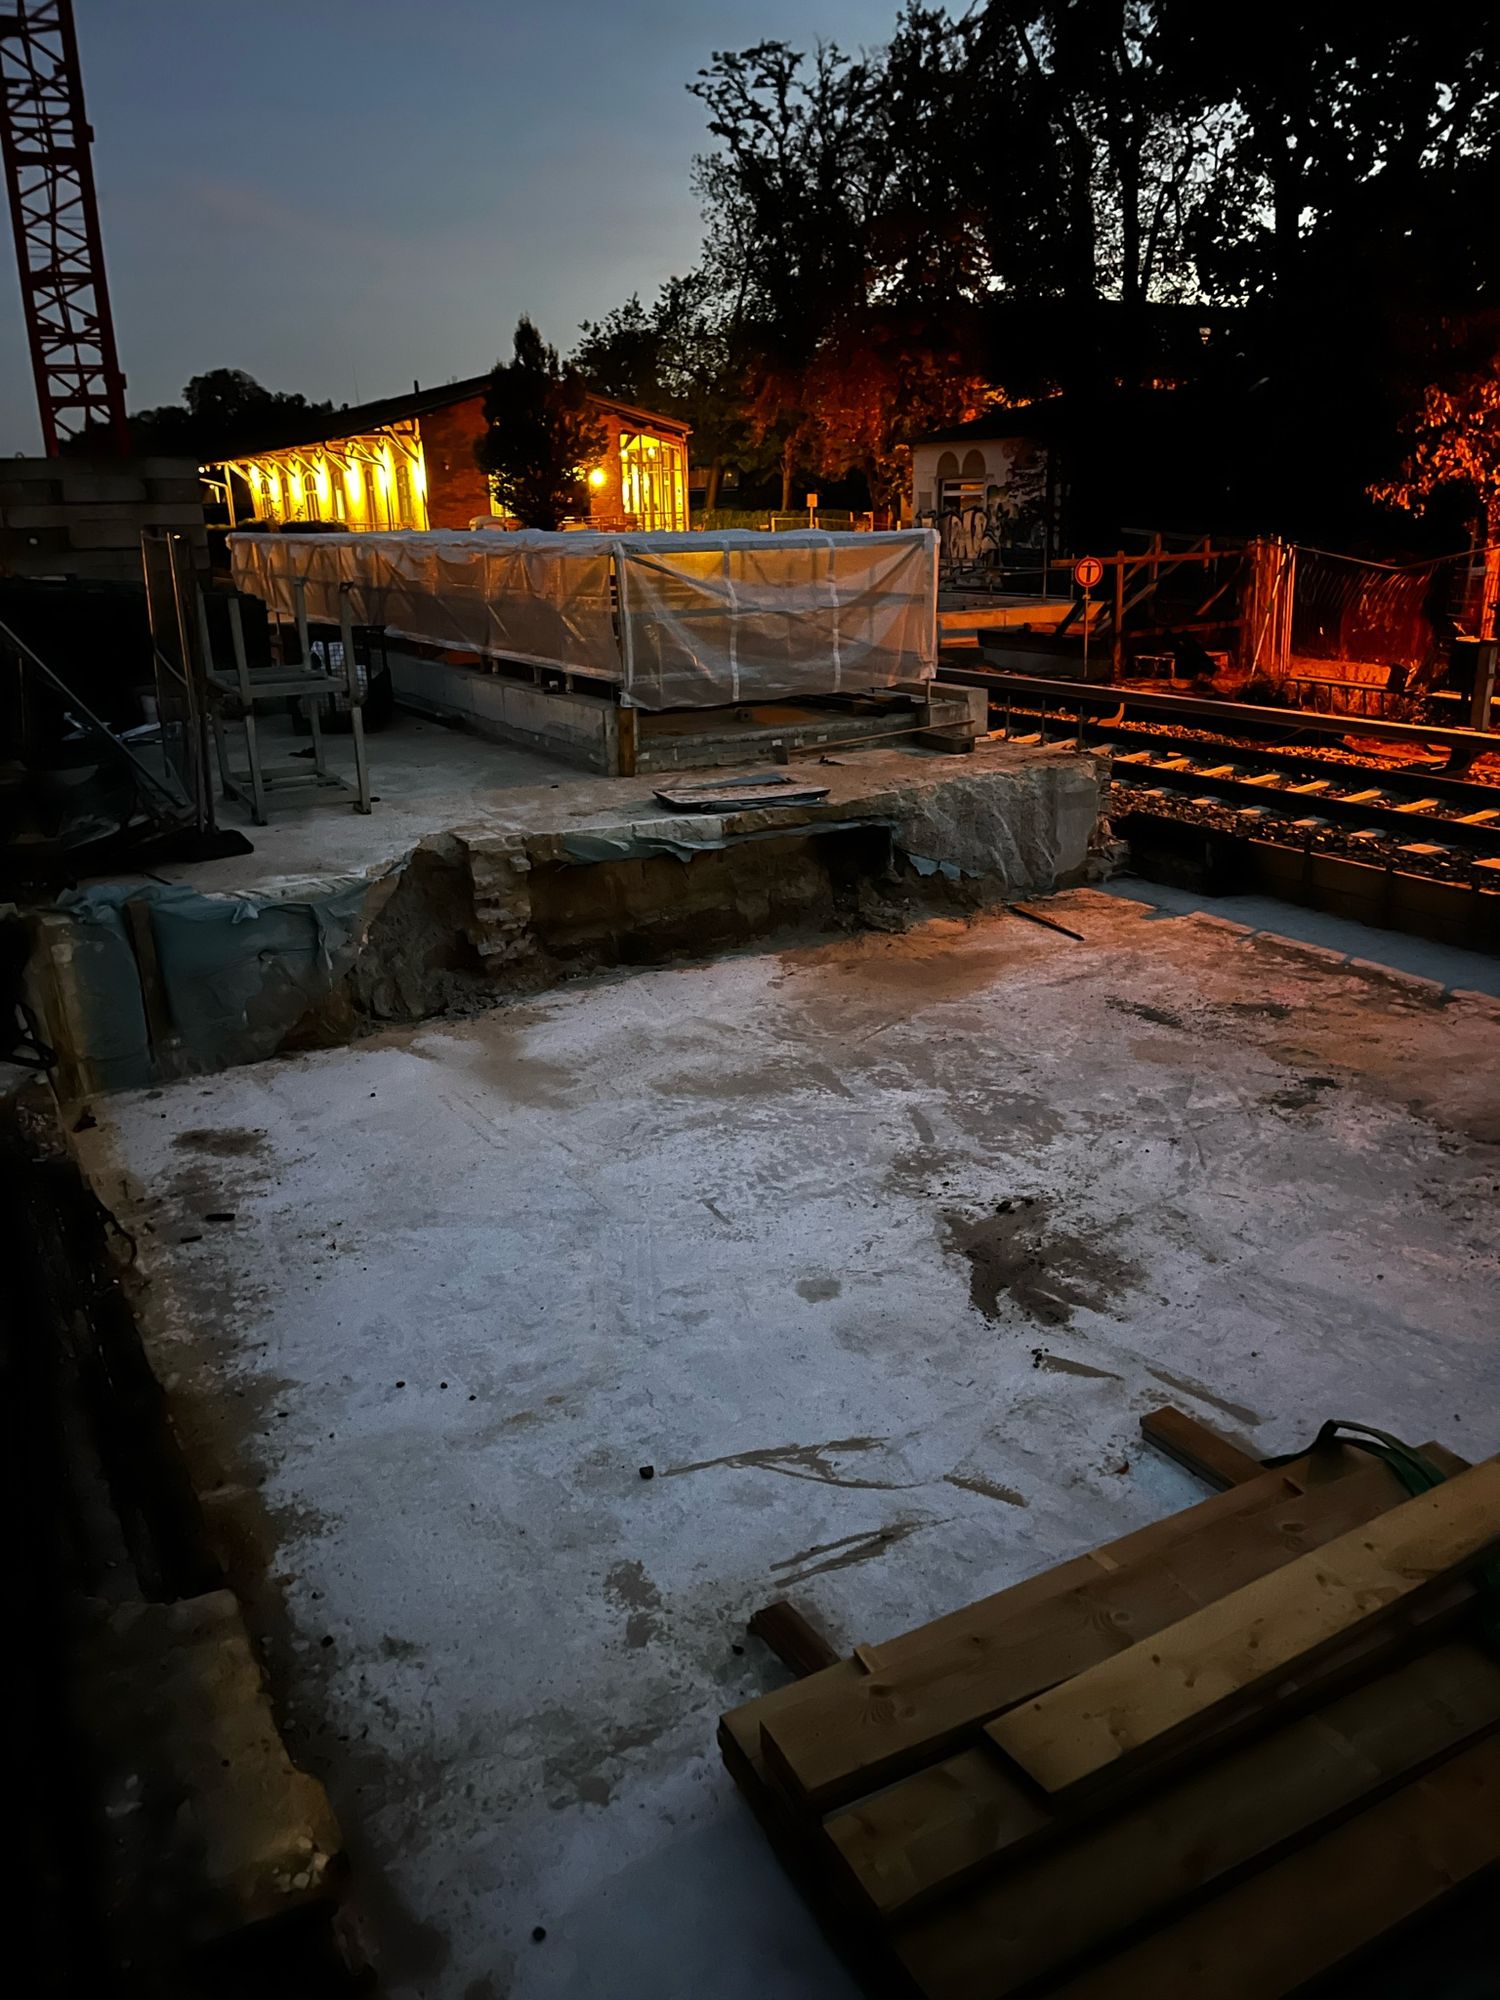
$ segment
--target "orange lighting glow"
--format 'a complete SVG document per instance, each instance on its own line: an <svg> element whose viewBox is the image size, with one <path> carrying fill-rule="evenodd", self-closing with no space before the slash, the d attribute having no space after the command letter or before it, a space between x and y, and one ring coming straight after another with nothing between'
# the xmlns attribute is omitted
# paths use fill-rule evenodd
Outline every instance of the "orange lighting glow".
<svg viewBox="0 0 1500 2000"><path fill-rule="evenodd" d="M602 488L607 482L607 471L602 467L596 466L588 472L588 484L595 489Z"/></svg>

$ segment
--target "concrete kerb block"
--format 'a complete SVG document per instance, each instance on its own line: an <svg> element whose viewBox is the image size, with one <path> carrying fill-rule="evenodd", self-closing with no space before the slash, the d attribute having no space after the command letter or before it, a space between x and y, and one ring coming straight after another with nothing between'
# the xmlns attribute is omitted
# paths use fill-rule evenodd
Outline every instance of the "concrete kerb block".
<svg viewBox="0 0 1500 2000"><path fill-rule="evenodd" d="M1345 967L1349 961L1346 953L1263 929L1250 932L1251 942L1258 943L1263 941L1286 951L1302 955L1319 964L1329 967Z"/></svg>
<svg viewBox="0 0 1500 2000"><path fill-rule="evenodd" d="M1448 990L1443 982L1395 969L1379 962L1360 958L1351 958L1347 961L1349 969L1374 977L1427 1003L1442 1002Z"/></svg>
<svg viewBox="0 0 1500 2000"><path fill-rule="evenodd" d="M1204 912L1192 912L1191 919L1196 927L1215 931L1239 938L1247 938L1255 935L1254 927L1231 919Z"/></svg>

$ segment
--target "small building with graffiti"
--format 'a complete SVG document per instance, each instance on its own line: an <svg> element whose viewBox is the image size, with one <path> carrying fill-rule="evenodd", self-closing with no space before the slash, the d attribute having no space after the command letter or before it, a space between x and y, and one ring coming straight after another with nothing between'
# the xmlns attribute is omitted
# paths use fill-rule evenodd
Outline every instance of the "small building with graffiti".
<svg viewBox="0 0 1500 2000"><path fill-rule="evenodd" d="M912 508L915 519L922 524L939 524L946 518L983 514L994 527L1005 529L1006 539L1040 539L1056 508L1054 441L1058 400L1013 408L995 407L976 418L915 441L911 448Z"/></svg>

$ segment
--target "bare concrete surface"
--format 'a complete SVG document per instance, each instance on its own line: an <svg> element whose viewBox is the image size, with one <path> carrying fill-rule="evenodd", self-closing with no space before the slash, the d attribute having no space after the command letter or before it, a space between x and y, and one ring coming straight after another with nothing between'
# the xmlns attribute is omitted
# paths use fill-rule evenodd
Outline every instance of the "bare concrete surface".
<svg viewBox="0 0 1500 2000"><path fill-rule="evenodd" d="M691 2000L851 1993L715 1757L716 1714L783 1678L743 1626L768 1597L789 1595L842 1643L874 1642L1198 1498L1195 1482L1140 1444L1138 1415L1173 1400L1265 1455L1304 1444L1327 1416L1359 1418L1478 1456L1500 1448L1495 1196L1500 1187L1497 1004L1198 916L1156 917L1127 899L1076 890L1045 905L1081 942L1002 914L579 983L484 1014L100 1102L79 1144L97 1189L135 1236L144 1333L264 1647L295 1758L327 1784L351 1854L359 1913L389 1991L452 2000Z"/></svg>
<svg viewBox="0 0 1500 2000"><path fill-rule="evenodd" d="M357 814L348 793L300 788L273 798L267 827L253 826L248 810L235 801L216 800L219 824L245 832L254 853L200 862L162 864L157 876L212 894L262 890L283 880L366 873L390 865L427 838L458 824L486 825L514 790L550 791L580 780L581 773L538 752L475 739L439 723L398 715L389 728L367 735L374 807L369 815ZM288 720L276 718L259 723L263 761L284 766L309 745ZM352 751L348 737L325 735L330 769L352 780ZM231 729L231 761L238 767L244 759Z"/></svg>

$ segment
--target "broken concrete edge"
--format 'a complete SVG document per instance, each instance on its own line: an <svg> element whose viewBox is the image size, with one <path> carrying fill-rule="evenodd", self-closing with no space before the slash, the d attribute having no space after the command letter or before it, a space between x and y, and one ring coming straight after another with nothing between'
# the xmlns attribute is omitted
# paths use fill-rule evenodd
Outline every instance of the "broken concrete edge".
<svg viewBox="0 0 1500 2000"><path fill-rule="evenodd" d="M211 1945L310 1906L330 1906L341 1896L345 1871L342 1835L323 1785L292 1763L274 1717L265 1680L234 1592L223 1588L185 1600L90 1606L79 1635L81 1721L106 1761L112 1818L144 1813L153 1835L131 1859L120 1849L121 1878L114 1885L120 1921L127 1927L168 1898L173 1926L186 1949ZM134 1880L132 1862L149 1871L150 1882Z"/></svg>
<svg viewBox="0 0 1500 2000"><path fill-rule="evenodd" d="M588 785L583 812L560 826L556 796L518 797L509 827L459 826L430 836L357 876L272 881L262 890L208 895L182 883L124 882L71 892L35 918L27 994L58 1057L57 1086L64 1102L216 1071L303 1048L340 1045L377 1026L473 1009L518 988L530 992L616 959L552 954L540 932L533 885L550 871L651 863L668 856L683 864L761 843L885 836L891 863L946 893L961 885L973 909L1083 881L1097 863L1102 768L1087 756L990 751L962 764L886 753L830 771L829 798L802 808L759 806L717 814L679 814L638 794L621 804L618 785ZM527 824L526 814L544 808L553 824ZM762 935L779 922L770 897Z"/></svg>
<svg viewBox="0 0 1500 2000"><path fill-rule="evenodd" d="M349 1955L340 1927L348 1870L340 1828L323 1784L294 1763L279 1728L264 1668L225 1570L198 1535L196 1488L141 1329L138 1243L96 1190L86 1131L75 1135L49 1081L38 1075L7 1096L0 1108L0 1132L25 1230L35 1335L55 1349L56 1406L32 1411L35 1424L60 1423L69 1439L59 1503L82 1510L89 1549L65 1595L58 1656L61 1710L90 1773L85 1792L104 1817L81 1867L98 1869L97 1901L85 1895L139 1974L171 1971L199 1953L264 1947L278 1966ZM45 1754L70 1769L74 1753L53 1742Z"/></svg>

